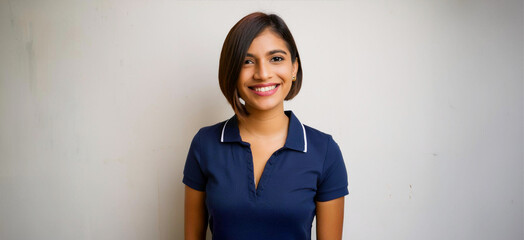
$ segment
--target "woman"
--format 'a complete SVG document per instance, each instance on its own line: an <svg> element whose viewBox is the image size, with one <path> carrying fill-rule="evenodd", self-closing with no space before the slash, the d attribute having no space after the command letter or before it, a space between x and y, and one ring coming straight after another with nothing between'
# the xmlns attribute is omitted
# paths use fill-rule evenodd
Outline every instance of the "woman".
<svg viewBox="0 0 524 240"><path fill-rule="evenodd" d="M246 16L231 29L225 40L220 58L219 75L220 88L236 114L228 120L202 129L196 134L191 144L184 171L185 195L185 239L205 239L208 222L214 239L262 239L266 240L281 239L310 239L313 217L317 216L317 238L322 240L341 239L344 208L344 196L348 194L346 169L338 146L329 135L302 124L291 111L284 111L283 100L290 100L299 93L302 80L302 73L298 51L290 31L280 17L257 12Z"/></svg>

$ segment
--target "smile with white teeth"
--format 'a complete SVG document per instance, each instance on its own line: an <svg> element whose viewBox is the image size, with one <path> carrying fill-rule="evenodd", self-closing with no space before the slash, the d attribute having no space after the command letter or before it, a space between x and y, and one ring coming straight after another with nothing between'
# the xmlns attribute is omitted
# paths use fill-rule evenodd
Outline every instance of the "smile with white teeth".
<svg viewBox="0 0 524 240"><path fill-rule="evenodd" d="M260 92L265 92L275 89L277 85L273 85L271 86L264 87L258 88L253 88L255 91Z"/></svg>

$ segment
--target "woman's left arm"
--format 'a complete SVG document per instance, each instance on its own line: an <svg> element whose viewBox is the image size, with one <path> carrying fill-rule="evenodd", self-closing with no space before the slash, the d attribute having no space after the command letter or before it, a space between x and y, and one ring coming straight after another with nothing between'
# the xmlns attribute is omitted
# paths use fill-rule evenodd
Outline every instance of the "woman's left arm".
<svg viewBox="0 0 524 240"><path fill-rule="evenodd" d="M333 200L323 202L317 201L316 204L316 222L317 240L341 240L342 238L343 227L344 209L344 196Z"/></svg>

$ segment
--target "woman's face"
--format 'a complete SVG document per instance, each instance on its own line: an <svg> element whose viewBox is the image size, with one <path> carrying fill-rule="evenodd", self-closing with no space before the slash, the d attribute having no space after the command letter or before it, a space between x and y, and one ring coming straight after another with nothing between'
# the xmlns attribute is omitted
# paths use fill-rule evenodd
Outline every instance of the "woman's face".
<svg viewBox="0 0 524 240"><path fill-rule="evenodd" d="M237 86L240 97L244 100L248 112L273 110L279 108L283 109L283 101L291 89L292 81L292 77L296 75L298 68L298 61L292 62L291 56L285 41L279 36L269 29L265 29L253 40L249 48L240 73Z"/></svg>

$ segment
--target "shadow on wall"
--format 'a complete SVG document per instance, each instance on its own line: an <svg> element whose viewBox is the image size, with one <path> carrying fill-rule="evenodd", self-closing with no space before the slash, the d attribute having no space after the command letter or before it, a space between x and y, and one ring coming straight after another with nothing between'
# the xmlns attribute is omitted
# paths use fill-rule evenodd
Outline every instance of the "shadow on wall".
<svg viewBox="0 0 524 240"><path fill-rule="evenodd" d="M176 140L175 163L175 170L166 171L176 175L172 180L171 185L168 189L174 189L174 210L172 216L174 220L165 223L175 223L175 226L159 223L169 229L174 227L174 239L183 239L184 213L184 190L185 186L182 182L183 174L183 170L187 154L191 141L200 128L218 123L226 120L234 114L232 110L222 94L218 85L218 79L213 82L205 81L200 87L180 97L185 101L180 108L176 109L178 113L176 119L175 136L181 136ZM195 79L209 79L209 73L202 77L203 74L195 73ZM211 235L208 229L207 239L211 239ZM167 208L172 208L168 204ZM172 200L167 202L173 203ZM173 231L165 229L169 232ZM159 214L162 214L160 209Z"/></svg>

